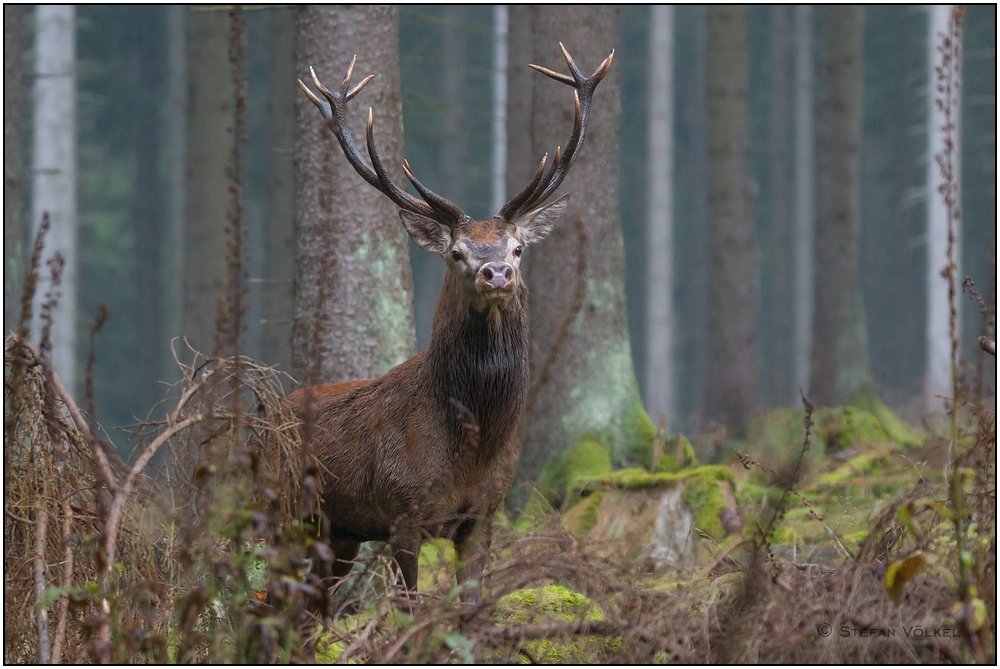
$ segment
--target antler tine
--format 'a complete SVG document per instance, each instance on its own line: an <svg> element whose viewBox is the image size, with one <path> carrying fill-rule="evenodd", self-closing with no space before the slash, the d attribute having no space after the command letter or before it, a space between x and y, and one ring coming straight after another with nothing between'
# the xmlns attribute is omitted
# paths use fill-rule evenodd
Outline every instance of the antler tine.
<svg viewBox="0 0 1000 669"><path fill-rule="evenodd" d="M407 160L404 159L403 168L405 175L428 204L439 214L439 218L446 222L453 228L454 226L462 223L466 217L464 213L459 207L448 200L428 189L419 182L415 176Z"/></svg>
<svg viewBox="0 0 1000 669"><path fill-rule="evenodd" d="M373 121L373 109L369 107L366 131L367 146L370 158L376 174L383 187L378 188L399 206L423 215L434 217L434 209L425 202L418 200L401 189L389 178L383 167L374 142Z"/></svg>
<svg viewBox="0 0 1000 669"><path fill-rule="evenodd" d="M372 186L388 196L397 206L415 213L432 218L451 227L461 222L464 216L460 208L445 199L418 185L408 173L409 178L428 201L421 200L410 195L394 184L385 171L377 152L374 140L372 111L370 107L366 131L368 151L374 170L366 164L354 142L346 122L346 103L356 96L376 75L369 75L351 90L350 83L356 62L356 55L352 60L338 91L332 92L322 84L311 66L310 71L315 86L326 99L326 103L317 96L299 79L299 84L310 100L320 111L327 125L337 138L348 161L359 175Z"/></svg>
<svg viewBox="0 0 1000 669"><path fill-rule="evenodd" d="M530 183L519 193L506 204L497 215L502 219L506 221L513 220L513 216L530 196L534 194L535 189L542 180L548 157L548 153L544 154L537 170Z"/></svg>
<svg viewBox="0 0 1000 669"><path fill-rule="evenodd" d="M535 70L560 82L574 87L575 118L573 131L564 153L557 149L554 161L539 181L535 181L504 206L499 215L505 220L510 221L542 203L558 188L578 156L583 143L594 90L609 70L614 56L614 51L604 60L590 77L584 77L568 51L561 42L560 48L565 58L571 74L565 75L534 64L530 65Z"/></svg>

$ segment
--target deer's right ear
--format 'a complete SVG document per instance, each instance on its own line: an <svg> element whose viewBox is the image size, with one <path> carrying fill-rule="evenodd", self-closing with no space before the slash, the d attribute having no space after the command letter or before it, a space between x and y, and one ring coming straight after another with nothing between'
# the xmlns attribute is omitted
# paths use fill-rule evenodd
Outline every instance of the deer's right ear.
<svg viewBox="0 0 1000 669"><path fill-rule="evenodd" d="M451 248L453 240L450 229L431 218L402 209L399 214L403 224L412 240L423 250L440 255L444 254Z"/></svg>
<svg viewBox="0 0 1000 669"><path fill-rule="evenodd" d="M570 194L566 194L550 204L532 210L514 221L514 225L518 232L521 241L525 246L541 240L549 233L566 208L569 202Z"/></svg>

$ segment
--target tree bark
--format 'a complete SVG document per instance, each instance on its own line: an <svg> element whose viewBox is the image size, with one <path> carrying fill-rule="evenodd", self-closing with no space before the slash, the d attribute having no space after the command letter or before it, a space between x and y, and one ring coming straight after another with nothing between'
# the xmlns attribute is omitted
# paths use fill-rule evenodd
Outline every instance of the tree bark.
<svg viewBox="0 0 1000 669"><path fill-rule="evenodd" d="M763 274L765 295L766 315L762 320L762 326L768 328L765 339L767 346L762 357L765 362L765 395L771 407L794 403L793 310L794 270L793 259L793 231L791 211L789 155L789 81L788 36L790 30L789 7L775 5L771 9L771 74L769 104L769 215L767 223L767 264Z"/></svg>
<svg viewBox="0 0 1000 669"><path fill-rule="evenodd" d="M172 339L182 334L184 329L185 281L185 258L186 178L187 72L186 54L187 46L186 26L189 12L188 6L172 5L167 10L167 84L166 115L167 159L166 252L164 256L166 283L164 287L164 323L168 337ZM164 372L163 379L174 379L178 371L170 360Z"/></svg>
<svg viewBox="0 0 1000 669"><path fill-rule="evenodd" d="M296 98L302 94L297 85L294 57L295 17L292 9L283 8L272 11L270 31L268 155L269 162L266 231L268 249L264 293L263 353L264 361L288 373L292 372L291 338L294 292L293 285L295 252L295 186L294 153L296 127L295 110Z"/></svg>
<svg viewBox="0 0 1000 669"><path fill-rule="evenodd" d="M814 150L813 89L814 58L813 43L813 11L811 6L796 6L795 11L795 167L794 186L795 190L794 271L794 319L793 331L794 379L797 387L804 389L809 388L809 364L811 353L814 290L813 241L815 220L814 199L815 171Z"/></svg>
<svg viewBox="0 0 1000 669"><path fill-rule="evenodd" d="M955 292L960 282L961 248L959 218L941 190L943 186L951 186L950 180L943 175L939 157L948 156L947 160L954 166L956 184L960 179L960 164L959 150L961 134L959 97L956 90L943 90L939 69L950 70L955 66L943 62L941 51L945 37L951 37L950 26L954 5L934 5L928 7L927 69L930 93L928 97L926 182L927 198L927 306L925 327L927 347L925 390L925 406L928 411L941 412L944 408L941 397L953 397L951 336L949 330L949 288ZM942 272L954 258L957 266L950 277L943 277ZM955 252L949 257L949 238L953 234Z"/></svg>
<svg viewBox="0 0 1000 669"><path fill-rule="evenodd" d="M162 195L159 176L160 149L159 134L150 128L159 126L159 101L152 95L139 96L139 118L149 122L136 124L134 141L135 153L131 220L135 241L134 283L137 297L135 320L137 344L137 357L135 367L138 395L134 404L144 410L155 405L159 393L156 385L164 368L167 355L168 338L163 333L162 321L160 273ZM161 44L152 31L162 29L159 23L135 26L133 36L136 41L140 73L151 81L160 81L164 78L160 51L155 45Z"/></svg>
<svg viewBox="0 0 1000 669"><path fill-rule="evenodd" d="M315 384L378 377L410 356L414 349L411 270L408 260L407 237L394 204L355 173L311 102L301 93L296 96L298 134L295 147L297 252L293 336L293 368L300 383ZM403 149L398 47L398 9L384 6L310 6L296 8L296 73L305 80L311 65L329 88L339 85L355 53L359 58L353 82L373 73L376 77L349 106L349 126L361 147L369 105L373 108L376 141L383 164L396 184L404 184L402 172Z"/></svg>
<svg viewBox="0 0 1000 669"><path fill-rule="evenodd" d="M526 250L526 282L532 292L530 309L532 344L530 352L534 389L529 396L519 475L521 482L535 478L546 464L585 436L601 441L607 447L616 466L628 462L649 422L642 407L632 364L625 309L624 254L619 212L619 195L620 65L615 64L596 92L583 150L560 190L572 194L570 204L548 239ZM566 66L557 43L563 42L583 71L590 75L618 41L618 8L604 6L534 6L530 9L535 50L531 62L564 72ZM572 130L574 111L571 94L564 85L534 73L532 83L533 104L530 127L532 146L527 170L534 168L545 151L552 157L556 145L564 145ZM524 68L525 53L517 50L519 62L512 70Z"/></svg>
<svg viewBox="0 0 1000 669"><path fill-rule="evenodd" d="M864 11L862 7L841 5L823 8L819 85L820 95L816 111L816 164L815 299L810 398L819 405L845 404L868 380L867 337L859 276L860 182L860 157L863 66L862 58Z"/></svg>
<svg viewBox="0 0 1000 669"><path fill-rule="evenodd" d="M22 116L23 94L23 61L22 56L23 10L22 6L4 4L4 238L4 335L17 329L20 316L20 300L25 270L23 213L24 191L24 157Z"/></svg>
<svg viewBox="0 0 1000 669"><path fill-rule="evenodd" d="M704 5L677 8L678 40L689 40L691 45L688 50L690 60L677 66L687 75L678 79L678 96L681 101L681 130L677 137L677 163L686 167L676 173L678 210L675 258L677 262L678 299L676 308L679 321L684 324L677 333L679 387L685 390L677 396L679 422L689 430L699 429L705 416L706 385L707 381L708 277L707 237L708 223L708 161L707 94L705 70L707 58L707 9ZM685 51L678 49L678 58Z"/></svg>
<svg viewBox="0 0 1000 669"><path fill-rule="evenodd" d="M234 108L228 50L230 23L228 13L221 11L190 11L187 17L187 80L188 84L186 162L186 196L184 296L184 333L193 347L206 354L223 353L220 342L215 341L219 300L223 297L227 280L227 236L225 232L230 199L227 171L233 138Z"/></svg>
<svg viewBox="0 0 1000 669"><path fill-rule="evenodd" d="M754 264L754 231L749 190L750 173L748 116L747 11L745 7L711 6L708 11L707 84L709 155L709 293L708 368L706 395L706 417L722 422L733 430L745 425L758 403L757 307Z"/></svg>
<svg viewBox="0 0 1000 669"><path fill-rule="evenodd" d="M35 87L33 228L36 232L46 211L49 215L51 225L41 263L33 310L36 342L42 335L41 307L50 293L59 292L58 305L52 310L51 357L56 370L71 393L76 393L77 373L76 299L77 253L76 114L75 7L41 5L36 8L36 71ZM63 257L60 285L56 289L50 280L48 262L58 253Z"/></svg>
<svg viewBox="0 0 1000 669"><path fill-rule="evenodd" d="M648 203L647 269L648 273L646 333L647 359L646 399L650 414L656 418L663 414L672 425L675 416L674 396L673 331L673 177L674 100L673 95L673 52L674 8L669 6L655 6L651 8L649 68L648 169L647 197Z"/></svg>

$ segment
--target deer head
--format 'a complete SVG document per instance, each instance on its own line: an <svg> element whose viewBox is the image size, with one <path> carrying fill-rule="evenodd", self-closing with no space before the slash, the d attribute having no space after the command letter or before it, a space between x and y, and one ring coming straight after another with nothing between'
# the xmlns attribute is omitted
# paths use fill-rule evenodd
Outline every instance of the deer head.
<svg viewBox="0 0 1000 669"><path fill-rule="evenodd" d="M564 153L557 147L551 164L545 154L530 183L489 220L475 222L456 205L425 187L415 177L407 161L403 163L404 173L423 199L411 196L390 180L381 163L374 140L372 111L370 107L367 125L367 146L372 168L367 165L356 146L346 123L346 105L375 75L368 76L351 90L350 83L356 59L352 60L338 91L327 90L310 67L313 83L326 100L319 99L300 79L298 84L320 111L327 125L337 138L349 162L368 183L385 194L401 208L399 214L410 237L421 249L441 255L448 267L447 283L455 284L475 311L483 312L497 306L502 310L523 285L520 273L520 262L524 248L544 238L566 208L569 198L568 194L548 204L544 204L562 182L576 158L583 143L594 90L608 72L614 55L613 51L589 78L583 75L564 46L559 43L570 70L569 76L535 65L529 66L556 80L573 87L576 110L574 128Z"/></svg>

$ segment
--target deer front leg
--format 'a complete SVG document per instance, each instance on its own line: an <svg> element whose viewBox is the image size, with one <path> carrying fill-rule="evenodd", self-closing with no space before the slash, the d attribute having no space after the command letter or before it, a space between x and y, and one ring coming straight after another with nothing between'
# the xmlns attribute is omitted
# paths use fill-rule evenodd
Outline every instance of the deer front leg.
<svg viewBox="0 0 1000 669"><path fill-rule="evenodd" d="M398 565L402 576L405 595L410 601L411 605L404 605L400 608L411 609L418 586L418 561L420 546L420 533L412 528L401 528L394 532L389 541L392 551L393 558Z"/></svg>
<svg viewBox="0 0 1000 669"><path fill-rule="evenodd" d="M460 566L457 576L459 585L472 580L477 581L477 586L464 588L460 594L461 602L477 604L481 601L482 589L481 579L489 549L491 537L493 514L489 514L485 517L468 519L461 524L455 534L454 542Z"/></svg>

